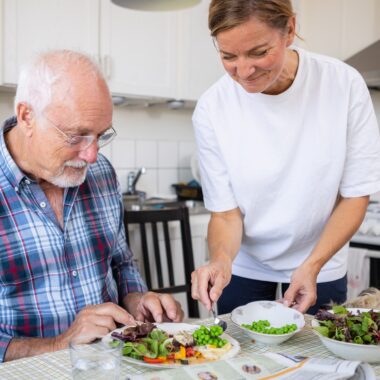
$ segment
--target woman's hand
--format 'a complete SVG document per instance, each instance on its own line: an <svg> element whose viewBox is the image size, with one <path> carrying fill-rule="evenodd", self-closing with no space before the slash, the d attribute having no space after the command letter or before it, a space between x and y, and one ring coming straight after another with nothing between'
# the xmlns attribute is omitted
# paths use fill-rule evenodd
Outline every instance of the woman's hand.
<svg viewBox="0 0 380 380"><path fill-rule="evenodd" d="M217 301L221 295L223 290L229 283L231 279L231 260L226 254L223 258L219 256L218 259L200 267L192 273L192 295L193 299L198 300L203 303L208 310L210 310L213 303Z"/></svg>
<svg viewBox="0 0 380 380"><path fill-rule="evenodd" d="M317 279L318 271L314 271L309 267L305 265L302 265L294 271L291 278L290 286L285 293L282 301L285 306L289 306L294 308L303 313L304 313L312 306L316 303L317 297Z"/></svg>

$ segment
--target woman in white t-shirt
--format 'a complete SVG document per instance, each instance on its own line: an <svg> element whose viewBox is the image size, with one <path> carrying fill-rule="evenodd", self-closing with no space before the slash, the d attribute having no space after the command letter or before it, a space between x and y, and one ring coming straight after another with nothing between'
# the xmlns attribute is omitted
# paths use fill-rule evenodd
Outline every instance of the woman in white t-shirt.
<svg viewBox="0 0 380 380"><path fill-rule="evenodd" d="M228 312L240 305L256 300L275 299L277 284L282 283L283 303L304 312L313 313L322 305L331 301L341 303L346 299L347 282L346 278L348 241L361 224L368 203L369 195L380 190L380 143L379 132L368 89L358 72L339 60L307 52L292 45L295 35L295 17L290 0L211 0L209 17L209 27L227 74L203 94L198 103L193 117L205 204L211 212L208 236L210 262L196 270L192 277L192 296L202 301L208 308L218 300L219 312Z"/></svg>

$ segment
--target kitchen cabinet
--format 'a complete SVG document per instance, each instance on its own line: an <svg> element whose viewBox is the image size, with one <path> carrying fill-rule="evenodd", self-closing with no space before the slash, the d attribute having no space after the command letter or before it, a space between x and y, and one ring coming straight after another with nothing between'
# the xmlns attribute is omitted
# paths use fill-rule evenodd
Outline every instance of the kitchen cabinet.
<svg viewBox="0 0 380 380"><path fill-rule="evenodd" d="M298 41L297 44L311 51L335 57L344 60L376 41L380 38L380 24L378 21L380 17L380 2L376 0L296 0L294 4L298 17L298 29L300 35L305 41Z"/></svg>
<svg viewBox="0 0 380 380"><path fill-rule="evenodd" d="M192 100L197 100L203 92L224 74L224 70L218 53L213 43L208 27L208 8L211 0L203 0L200 5L178 13L181 27L180 32L180 39L181 41L179 55L180 60L179 69L179 78L178 82L179 86L177 97Z"/></svg>
<svg viewBox="0 0 380 380"><path fill-rule="evenodd" d="M101 0L100 47L101 55L105 61L105 72L112 92L122 94L129 94L143 96L174 97L176 93L178 45L178 15L174 12L155 12L139 11L122 8L113 4L110 0Z"/></svg>
<svg viewBox="0 0 380 380"><path fill-rule="evenodd" d="M203 0L198 6L178 12L145 12L126 9L115 5L109 0L0 0L1 12L2 47L0 84L13 86L17 84L17 78L21 66L35 52L63 48L83 51L99 61L109 84L112 93L132 97L151 97L195 100L222 74L223 70L209 34L207 26L207 17L209 0Z"/></svg>
<svg viewBox="0 0 380 380"><path fill-rule="evenodd" d="M206 263L208 260L207 230L210 217L210 213L190 215L190 226L191 230L194 259L194 267L197 268ZM182 252L182 243L179 223L173 222L169 222L169 235L171 238L171 249L173 253L178 251L178 254L173 262L174 266L174 271L175 283L180 284L185 283L184 276ZM129 225L129 235L130 247L134 255L134 259L144 279L144 270L139 227L138 225ZM168 276L167 269L164 264L166 262L164 240L163 232L160 224L158 230L160 250L162 254L161 258L163 265L163 276L164 282L168 280ZM172 294L181 304L186 314L187 315L186 293ZM207 310L199 303L199 309L201 318L205 318L209 316ZM153 255L153 242L148 240L148 251L152 254L151 261L153 266L155 262ZM152 272L152 284L157 284L156 273ZM147 231L147 237L151 236L150 231Z"/></svg>
<svg viewBox="0 0 380 380"><path fill-rule="evenodd" d="M99 0L2 0L2 34L2 85L15 85L21 65L25 63L36 52L62 48L82 51L96 58L98 54Z"/></svg>

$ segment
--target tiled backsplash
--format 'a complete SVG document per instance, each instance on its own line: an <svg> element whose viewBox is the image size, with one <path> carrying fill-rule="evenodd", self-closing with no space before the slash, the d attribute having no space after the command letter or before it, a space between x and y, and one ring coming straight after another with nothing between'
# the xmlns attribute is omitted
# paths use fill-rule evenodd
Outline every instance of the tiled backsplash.
<svg viewBox="0 0 380 380"><path fill-rule="evenodd" d="M115 168L118 175L122 190L125 191L127 184L127 176L129 171L134 171L143 166L146 168L146 173L140 177L137 185L137 189L146 191L149 196L164 195L174 194L170 184L181 182L187 182L192 179L190 164L190 158L195 150L195 144L193 140L185 141L177 140L173 141L161 140L131 140L118 138L109 147L105 147L103 152L110 160Z"/></svg>
<svg viewBox="0 0 380 380"><path fill-rule="evenodd" d="M142 175L136 189L146 191L148 196L167 195L174 194L171 184L182 181L187 182L192 179L190 167L190 158L195 150L195 145L191 121L192 110L187 109L177 110L169 110L163 106L150 108L131 108L115 107L114 114L114 126L117 132L115 140L100 151L111 161L117 172L123 193L127 186L127 175L129 171L135 171L143 165L146 169L146 174ZM1 121L12 115L13 111L13 94L0 93L0 117Z"/></svg>

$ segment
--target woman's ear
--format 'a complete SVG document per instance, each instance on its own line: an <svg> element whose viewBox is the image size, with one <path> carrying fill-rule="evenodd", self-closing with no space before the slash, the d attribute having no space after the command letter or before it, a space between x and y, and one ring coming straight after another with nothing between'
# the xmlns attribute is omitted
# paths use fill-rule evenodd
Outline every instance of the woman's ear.
<svg viewBox="0 0 380 380"><path fill-rule="evenodd" d="M296 18L297 17L293 16L289 18L287 28L287 41L286 45L287 47L293 44L294 39L296 34Z"/></svg>
<svg viewBox="0 0 380 380"><path fill-rule="evenodd" d="M34 128L34 113L29 105L28 105L24 103L18 103L16 107L16 109L17 125L27 134L25 135L31 136L32 133Z"/></svg>

